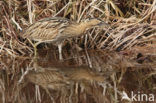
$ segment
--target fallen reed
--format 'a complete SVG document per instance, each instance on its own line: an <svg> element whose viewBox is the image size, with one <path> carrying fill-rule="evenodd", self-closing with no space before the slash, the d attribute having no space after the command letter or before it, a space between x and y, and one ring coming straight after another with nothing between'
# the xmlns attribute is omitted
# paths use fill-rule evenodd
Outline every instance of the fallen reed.
<svg viewBox="0 0 156 103"><path fill-rule="evenodd" d="M155 93L155 84L156 52L156 18L156 7L155 9L156 0L116 0L1 0L0 3L0 69L0 98L0 102L5 103L11 102L14 96L19 95L15 102L28 102L33 103L39 100L42 102L50 102L49 98L42 88L41 93L42 100L38 98L35 100L36 96L34 92L32 95L30 91L37 92L34 85L30 83L19 91L15 89L19 80L25 71L29 68L34 68L34 62L32 59L33 53L33 49L30 43L26 39L22 38L23 31L32 24L41 19L49 17L63 17L78 23L89 18L100 18L111 26L107 28L103 27L96 27L88 30L83 36L72 39L68 39L63 43L64 47L63 49L64 63L68 66L72 65L79 66L85 65L91 68L95 68L95 71L101 73L107 72L110 79L105 93L102 92L105 85L96 83L94 84L77 84L78 88L84 90L76 94L75 92L72 99L81 102L91 103L94 102L100 103L104 101L108 103L111 102L117 102L121 98L120 93L124 91L129 94L131 90L135 89L137 91L141 86L144 92L148 92ZM57 49L49 44L44 44L44 43L38 46L40 50L39 55L42 59L38 59L39 64L46 67L60 65L57 59L58 56ZM58 92L53 92L56 97ZM60 100L56 100L56 102Z"/></svg>

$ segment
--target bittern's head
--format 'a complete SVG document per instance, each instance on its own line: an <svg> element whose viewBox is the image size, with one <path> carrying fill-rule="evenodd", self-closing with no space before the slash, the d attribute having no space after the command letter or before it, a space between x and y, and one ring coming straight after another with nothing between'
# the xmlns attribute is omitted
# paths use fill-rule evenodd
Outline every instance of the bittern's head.
<svg viewBox="0 0 156 103"><path fill-rule="evenodd" d="M109 25L102 20L98 18L88 18L90 19L86 19L86 20L82 22L88 25L90 27L103 26L107 26Z"/></svg>

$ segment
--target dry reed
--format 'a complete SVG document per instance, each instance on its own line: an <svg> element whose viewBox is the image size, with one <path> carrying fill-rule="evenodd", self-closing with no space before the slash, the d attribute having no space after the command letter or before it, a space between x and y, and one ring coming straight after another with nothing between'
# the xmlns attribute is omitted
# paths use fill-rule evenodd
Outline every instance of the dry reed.
<svg viewBox="0 0 156 103"><path fill-rule="evenodd" d="M145 93L155 93L156 83L155 84L156 52L156 6L156 0L145 0L147 1L139 0L1 0L0 3L0 102L5 103L11 102L15 96L19 95L15 102L20 103L26 103L28 102L33 103L38 101L39 99L35 100L35 93L31 94L31 91L35 92L34 85L29 84L20 91L15 89L22 74L22 71L25 72L27 68L34 68L32 58L33 52L32 47L27 40L22 38L22 31L31 24L43 18L50 17L56 17L58 16L70 19L72 21L79 22L91 17L100 18L111 25L109 28L100 28L96 27L88 31L84 36L73 39L69 39L64 42L63 54L65 58L64 64L70 65L72 64L76 66L86 65L89 67L95 68L95 71L102 73L106 72L110 78L110 82L107 85L95 83L93 86L86 83L82 84L75 84L79 90L80 87L83 91L77 93L74 92L73 96L69 99L75 100L77 102L94 103L92 102L100 103L104 101L107 103L113 103L121 100L122 90L129 94L131 90L139 90L140 86ZM42 49L39 54L42 59L38 60L39 64L43 66L53 66L60 65L56 58L58 54L55 53L57 49L48 45L48 48L53 48L51 52L41 46L37 47ZM51 102L45 94L45 92L41 90L42 103L47 103ZM92 52L87 50L95 50ZM101 91L105 89L105 93ZM56 99L56 103L60 101Z"/></svg>

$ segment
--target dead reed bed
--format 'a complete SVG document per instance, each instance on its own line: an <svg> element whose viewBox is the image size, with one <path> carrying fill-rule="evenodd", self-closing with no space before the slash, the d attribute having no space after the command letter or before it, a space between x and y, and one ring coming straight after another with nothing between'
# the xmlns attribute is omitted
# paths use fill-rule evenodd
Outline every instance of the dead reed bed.
<svg viewBox="0 0 156 103"><path fill-rule="evenodd" d="M42 66L44 68L55 66L62 66L61 69L65 64L67 67L74 66L87 66L91 68L91 71L95 71L100 75L106 72L109 79L107 84L102 84L98 82L93 83L83 82L79 84L75 83L73 86L74 90L78 87L78 91L71 92L67 91L66 96L61 92L50 90L52 92L56 103L58 103L65 98L71 102L76 101L76 102L93 103L109 103L126 102L121 100L122 91L124 91L129 95L131 91L139 91L147 93L156 93L156 83L155 79L156 71L156 0L145 0L147 1L139 0L1 0L0 3L0 103L12 103L12 101L19 103L34 103L39 101L42 103L49 103L51 101L46 92L41 87L41 91L32 83L25 84L20 90L17 90L17 85L25 78L24 74L29 68L36 69L36 63L32 60L33 54L33 49L31 45L27 40L22 38L22 32L30 25L43 18L50 17L64 17L74 21L79 22L88 18L99 18L111 25L107 28L100 28L96 27L88 30L84 36L72 39L69 39L64 42L63 53L65 59L63 63L61 63L57 60L58 56L56 47L44 43L38 46L40 59L37 60L37 64Z"/></svg>

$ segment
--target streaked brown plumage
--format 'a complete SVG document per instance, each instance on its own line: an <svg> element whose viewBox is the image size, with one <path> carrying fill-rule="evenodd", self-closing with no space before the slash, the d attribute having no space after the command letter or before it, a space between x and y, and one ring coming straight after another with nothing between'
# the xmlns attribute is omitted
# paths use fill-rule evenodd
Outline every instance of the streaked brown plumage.
<svg viewBox="0 0 156 103"><path fill-rule="evenodd" d="M24 38L28 38L30 40L39 41L34 45L35 52L36 54L36 46L41 43L44 42L51 42L56 45L58 46L59 52L59 58L62 59L62 52L61 54L62 48L62 42L65 40L63 39L75 37L83 35L86 30L95 26L103 24L106 25L106 23L105 23L99 19L92 19L88 20L78 23L69 20L61 17L50 17L52 18L47 18L40 20L33 24L28 27L24 32L23 36Z"/></svg>
<svg viewBox="0 0 156 103"><path fill-rule="evenodd" d="M29 72L25 77L25 79L29 82L31 82L40 86L45 89L49 96L52 98L48 90L49 89L58 90L56 91L66 90L67 88L71 88L72 84L76 82L90 82L94 81L101 82L105 82L106 80L107 79L103 76L99 75L96 73L88 69L90 68L86 67L78 67L76 68L41 68L45 70L37 71L29 71Z"/></svg>
<svg viewBox="0 0 156 103"><path fill-rule="evenodd" d="M35 71L29 71L29 72L26 76L26 80L35 84L39 85L44 88L48 88L56 90L58 90L63 87L64 87L69 84L69 78L68 78L63 74L57 70L46 70L44 71L37 71L39 72Z"/></svg>
<svg viewBox="0 0 156 103"><path fill-rule="evenodd" d="M87 67L79 67L75 68L41 68L45 70L37 71L29 71L29 72L26 76L26 78L28 81L41 86L45 88L49 88L57 90L57 89L66 85L68 85L72 82L87 81L91 81L104 82L105 80L104 76L99 75L96 73L92 71ZM58 86L59 85L61 86Z"/></svg>

